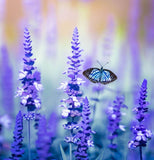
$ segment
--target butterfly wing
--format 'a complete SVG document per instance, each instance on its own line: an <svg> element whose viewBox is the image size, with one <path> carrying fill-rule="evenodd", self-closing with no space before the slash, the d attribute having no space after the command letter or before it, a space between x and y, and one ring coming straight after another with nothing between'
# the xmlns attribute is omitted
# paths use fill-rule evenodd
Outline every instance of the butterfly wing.
<svg viewBox="0 0 154 160"><path fill-rule="evenodd" d="M101 75L100 70L99 68L90 68L86 70L83 72L83 75L87 78L92 82L94 83L98 83L100 80Z"/></svg>
<svg viewBox="0 0 154 160"><path fill-rule="evenodd" d="M116 80L117 78L117 76L111 71L107 69L103 69L103 71L101 73L100 83L105 84L111 83L112 82Z"/></svg>

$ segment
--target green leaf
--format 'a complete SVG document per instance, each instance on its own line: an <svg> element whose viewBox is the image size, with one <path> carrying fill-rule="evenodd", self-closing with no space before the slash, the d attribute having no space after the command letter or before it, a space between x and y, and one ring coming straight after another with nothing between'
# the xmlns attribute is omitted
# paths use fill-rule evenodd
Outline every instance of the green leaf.
<svg viewBox="0 0 154 160"><path fill-rule="evenodd" d="M66 155L60 143L60 149L62 157L63 160L67 160Z"/></svg>
<svg viewBox="0 0 154 160"><path fill-rule="evenodd" d="M99 154L99 156L94 160L103 160L104 154L104 150L101 150Z"/></svg>

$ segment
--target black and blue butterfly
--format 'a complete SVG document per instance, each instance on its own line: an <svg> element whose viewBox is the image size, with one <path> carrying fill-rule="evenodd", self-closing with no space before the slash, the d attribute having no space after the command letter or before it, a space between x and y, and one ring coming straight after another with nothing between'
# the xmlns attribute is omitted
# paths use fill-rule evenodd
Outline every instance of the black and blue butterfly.
<svg viewBox="0 0 154 160"><path fill-rule="evenodd" d="M99 83L104 84L104 85L112 82L116 80L117 78L117 76L111 71L107 69L104 69L102 65L100 69L98 68L90 68L84 71L83 74L86 78L88 78L91 82L95 83Z"/></svg>

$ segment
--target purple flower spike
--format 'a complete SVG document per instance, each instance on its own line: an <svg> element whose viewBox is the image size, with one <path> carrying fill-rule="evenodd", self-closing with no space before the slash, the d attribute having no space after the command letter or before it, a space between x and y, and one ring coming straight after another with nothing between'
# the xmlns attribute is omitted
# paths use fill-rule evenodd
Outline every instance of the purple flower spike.
<svg viewBox="0 0 154 160"><path fill-rule="evenodd" d="M125 106L124 103L124 97L122 96L118 96L117 95L116 100L113 101L113 105L109 106L107 110L108 122L109 120L108 125L109 136L108 139L109 139L111 143L110 142L109 148L113 150L117 148L117 144L113 143L114 139L118 136L120 130L121 131L125 131L125 127L124 126L120 124L121 118L122 117L121 108L127 108L126 104Z"/></svg>
<svg viewBox="0 0 154 160"><path fill-rule="evenodd" d="M139 104L135 109L134 107L134 111L136 114L136 119L140 122L144 120L145 118L145 113L148 112L148 107L147 109L148 102L146 101L147 93L147 81L145 78L141 86L140 93L139 103L137 104Z"/></svg>
<svg viewBox="0 0 154 160"><path fill-rule="evenodd" d="M146 117L146 112L148 112L148 107L147 107L149 103L146 101L147 93L147 81L148 80L144 79L141 86L140 91L140 96L138 102L138 106L133 109L134 113L135 111L137 122L138 120L138 124L133 125L131 129L134 135L134 136L133 140L130 141L128 145L129 148L144 147L146 146L147 141L151 139L152 135L152 132L150 130L146 129L144 125L143 124L144 121Z"/></svg>
<svg viewBox="0 0 154 160"><path fill-rule="evenodd" d="M70 131L70 135L65 138L65 141L69 143L76 143L75 134L77 131L79 127L79 126L78 122L81 115L82 107L82 92L80 91L80 87L83 82L81 78L81 72L80 68L82 60L80 59L81 55L81 51L82 51L79 46L80 42L79 41L79 37L78 30L76 27L74 30L71 45L72 43L71 49L72 47L72 56L69 56L68 58L68 62L67 62L69 65L68 70L64 73L69 77L69 81L61 84L60 89L64 89L63 90L68 96L67 100L66 98L60 101L64 104L60 105L63 107L62 116L63 118L67 118L68 122L67 124L64 124L64 128Z"/></svg>
<svg viewBox="0 0 154 160"><path fill-rule="evenodd" d="M91 135L92 134L94 133L91 129L90 123L91 121L89 117L91 113L90 110L89 102L87 98L87 96L83 101L82 119L80 126L81 126L81 128L78 132L76 136L78 140L77 143L77 151L76 149L75 154L76 160L82 160L80 159L86 160L90 159L88 157L88 152L87 154L88 148L93 146L93 143Z"/></svg>
<svg viewBox="0 0 154 160"><path fill-rule="evenodd" d="M16 117L16 122L13 134L14 134L13 139L14 137L14 141L11 146L11 151L12 155L10 159L20 160L24 152L24 150L22 148L22 143L23 139L22 135L23 125L23 119L21 111L20 110Z"/></svg>
<svg viewBox="0 0 154 160"><path fill-rule="evenodd" d="M39 97L39 93L42 89L42 87L40 73L37 69L38 68L34 67L35 60L36 59L32 58L32 49L31 42L32 42L30 38L30 34L27 28L25 28L24 35L25 40L24 45L25 57L23 58L24 64L23 71L22 69L19 73L19 79L23 85L22 87L18 87L17 94L17 96L20 96L21 100L21 105L27 107L28 112L34 111L34 110L42 108L41 107L41 101ZM31 119L31 115L27 116L29 117L26 116L27 119Z"/></svg>

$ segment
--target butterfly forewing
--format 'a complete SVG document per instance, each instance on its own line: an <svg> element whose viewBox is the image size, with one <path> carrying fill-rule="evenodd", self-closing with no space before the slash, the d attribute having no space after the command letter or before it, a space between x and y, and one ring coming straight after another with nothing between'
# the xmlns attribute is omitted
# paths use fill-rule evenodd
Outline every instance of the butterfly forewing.
<svg viewBox="0 0 154 160"><path fill-rule="evenodd" d="M87 78L92 82L94 83L98 83L100 79L101 74L100 73L100 69L98 68L90 68L86 70L83 72L83 75Z"/></svg>

